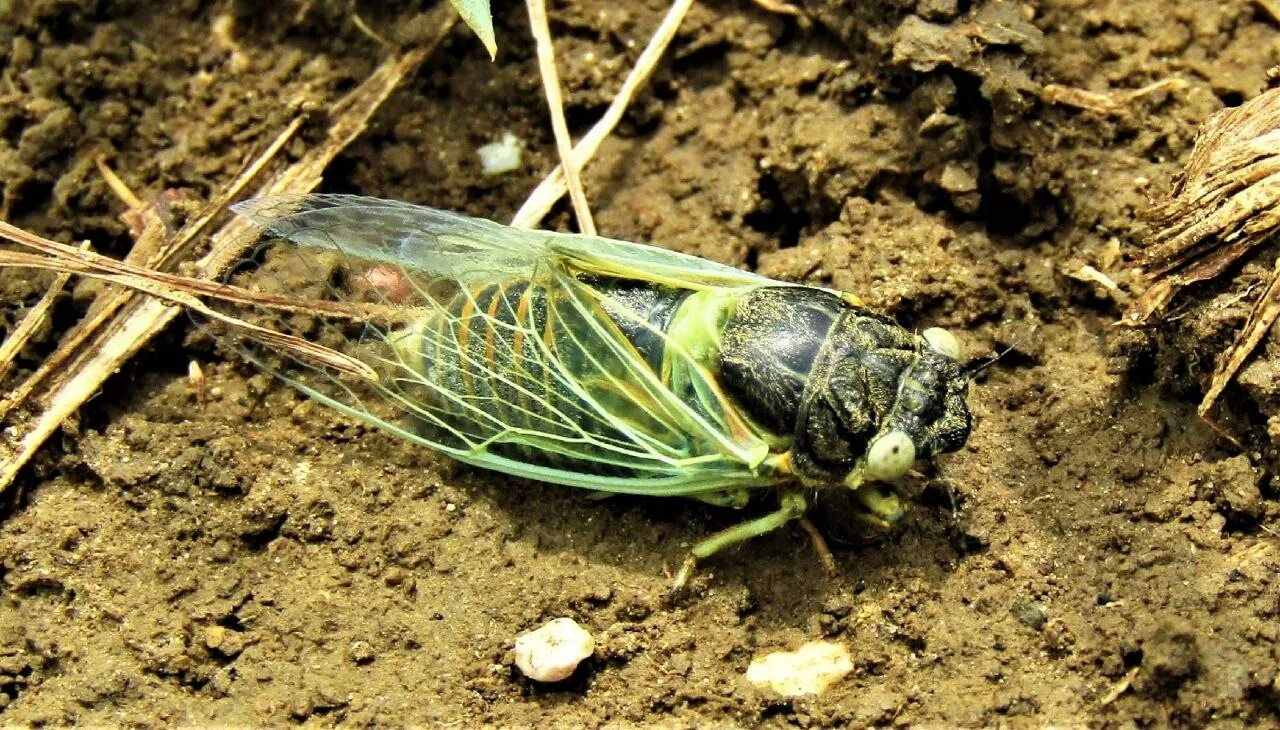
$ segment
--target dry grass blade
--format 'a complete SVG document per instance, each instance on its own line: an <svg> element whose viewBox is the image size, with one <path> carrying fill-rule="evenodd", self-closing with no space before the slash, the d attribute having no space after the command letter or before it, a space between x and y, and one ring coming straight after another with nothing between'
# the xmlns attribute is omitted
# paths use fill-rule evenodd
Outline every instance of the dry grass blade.
<svg viewBox="0 0 1280 730"><path fill-rule="evenodd" d="M29 310L26 315L0 347L0 383L6 378L13 368L14 360L40 324L44 321L50 308L69 280L69 274L64 273L57 276L36 305ZM0 406L0 414L5 410Z"/></svg>
<svg viewBox="0 0 1280 730"><path fill-rule="evenodd" d="M113 291L111 297L120 297L112 315L83 326L81 330L94 332L55 353L56 371L47 371L48 382L40 406L20 413L5 430L7 440L0 449L0 491L11 484L18 471L53 432L101 387L102 383L180 311L169 303L131 293ZM453 26L456 16L444 6L439 13L438 32L430 43L388 60L331 111L331 122L324 142L308 151L296 162L273 176L260 189L260 193L307 192L315 188L328 164L364 129L371 117L406 75L416 68L433 50ZM243 190L274 155L264 154L216 197L205 212L167 240L164 253L153 260L166 264L195 240L222 209ZM214 234L211 252L196 263L203 279L215 279L257 238L258 232L246 221L235 217ZM36 389L26 386L11 403L26 401Z"/></svg>
<svg viewBox="0 0 1280 730"><path fill-rule="evenodd" d="M394 321L416 317L413 311L379 304L300 299L283 295L262 293L220 282L182 276L138 266L46 239L0 221L0 237L44 255L37 255L0 251L0 265L44 269L91 277L104 281L124 284L126 289L166 298L164 293L153 293L153 287L157 286L185 295L207 297L229 303L261 307L277 311L297 313L319 313L330 317L359 321L373 320Z"/></svg>
<svg viewBox="0 0 1280 730"><path fill-rule="evenodd" d="M251 164L194 220L173 238L173 245L166 246L167 227L154 208L139 201L132 203L126 216L138 221L135 246L125 258L125 263L141 262L149 266L158 266L172 260L194 237L186 232L193 228L201 229L254 179L263 166L291 139L301 125L301 118L294 120L258 158ZM97 301L92 316L61 342L58 347L27 380L14 389L0 404L0 417L7 416L10 410L25 403L47 380L57 376L65 379L78 368L85 367L95 348L107 342L111 336L109 329L126 306L138 306L140 302L130 290L109 290ZM127 201L136 199L114 175L110 173L108 180L114 180L124 193L121 197ZM29 241L14 240L18 243L40 250L39 246L30 246L31 241L44 240L33 236ZM56 379L46 390L53 391L58 387ZM5 224L6 230L22 232ZM1 492L7 483L0 483Z"/></svg>
<svg viewBox="0 0 1280 730"><path fill-rule="evenodd" d="M562 94L554 57L554 48L549 28L544 0L526 0L532 31L536 45L540 72L551 118L553 131L567 187L581 232L587 235L596 235L596 229L581 181L579 167L574 158L572 144L564 114Z"/></svg>
<svg viewBox="0 0 1280 730"><path fill-rule="evenodd" d="M45 239L0 221L0 237L24 247L39 251L42 255L0 251L0 266L35 268L57 271L66 276L77 275L90 277L185 308L260 342L284 347L314 361L369 380L377 380L374 371L360 361L303 339L271 331L208 307L199 297L207 297L230 303L257 306L280 311L303 313L323 313L329 316L361 321L393 319L414 316L385 306L290 298L279 295L263 294L227 284L171 274L137 266Z"/></svg>
<svg viewBox="0 0 1280 730"><path fill-rule="evenodd" d="M1087 110L1105 116L1122 116L1131 114L1135 103L1144 97L1163 92L1177 93L1187 88L1189 84L1185 79L1175 77L1161 80L1135 90L1101 93L1052 83L1045 85L1041 91L1041 97L1045 102Z"/></svg>
<svg viewBox="0 0 1280 730"><path fill-rule="evenodd" d="M602 117L572 150L570 161L580 171L595 153L603 141L617 125L635 93L647 79L667 48L692 4L692 0L676 0L671 7ZM528 197L511 222L512 226L529 228L538 225L568 188L562 164L552 171Z"/></svg>

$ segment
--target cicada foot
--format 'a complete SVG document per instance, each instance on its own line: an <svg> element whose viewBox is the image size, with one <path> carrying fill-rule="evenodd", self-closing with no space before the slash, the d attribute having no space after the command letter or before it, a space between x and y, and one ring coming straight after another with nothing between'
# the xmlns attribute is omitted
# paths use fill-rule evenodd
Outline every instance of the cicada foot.
<svg viewBox="0 0 1280 730"><path fill-rule="evenodd" d="M799 524L809 537L812 545L829 578L835 579L840 577L840 572L834 557L825 538L819 529L807 515L803 515L798 519Z"/></svg>
<svg viewBox="0 0 1280 730"><path fill-rule="evenodd" d="M892 527L904 517L905 511L900 497L892 490L879 483L864 483L856 488L854 495L859 507L857 518L864 523L883 529Z"/></svg>
<svg viewBox="0 0 1280 730"><path fill-rule="evenodd" d="M773 531L793 520L802 518L808 506L807 500L801 491L786 490L781 493L779 509L763 516L734 526L713 534L695 545L677 573L671 590L674 596L683 590L697 565L698 560L707 558L729 547ZM834 561L822 540L822 547L819 551L820 556L825 550L824 565L828 559L834 569Z"/></svg>

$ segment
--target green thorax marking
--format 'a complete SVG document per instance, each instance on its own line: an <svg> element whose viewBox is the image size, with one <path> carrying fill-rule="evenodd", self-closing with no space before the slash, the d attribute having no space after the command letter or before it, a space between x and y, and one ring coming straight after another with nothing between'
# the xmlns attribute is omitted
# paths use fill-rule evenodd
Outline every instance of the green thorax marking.
<svg viewBox="0 0 1280 730"><path fill-rule="evenodd" d="M739 443L753 442L759 445L752 448L753 466L761 466L770 453L787 449L791 440L790 434L771 433L749 418L740 406L725 392L718 378L722 337L726 326L749 289L730 289L716 288L699 291L686 298L673 317L667 330L667 342L660 373L663 382L682 400L696 405Z"/></svg>

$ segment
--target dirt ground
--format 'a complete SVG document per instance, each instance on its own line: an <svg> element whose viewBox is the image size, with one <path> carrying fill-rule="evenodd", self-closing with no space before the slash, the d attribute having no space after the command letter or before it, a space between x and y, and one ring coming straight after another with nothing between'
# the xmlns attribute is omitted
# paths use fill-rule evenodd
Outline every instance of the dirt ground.
<svg viewBox="0 0 1280 730"><path fill-rule="evenodd" d="M940 481L924 481L901 530L839 549L840 580L828 579L801 530L792 526L706 562L685 598L668 605L669 573L699 537L742 518L737 512L679 500L607 498L465 468L322 407L242 362L182 317L57 435L8 493L0 536L0 721L7 725L335 724L549 726L1280 725L1280 563L1273 438L1280 408L1272 380L1280 350L1274 336L1226 398L1253 453L1228 449L1194 414L1211 366L1248 314L1249 295L1272 268L1274 249L1177 300L1174 315L1143 332L1115 327L1136 277L1125 266L1145 238L1139 212L1168 190L1206 116L1260 93L1268 67L1280 62L1280 22L1252 0L1045 0L1018 4L975 0L803 0L806 22L738 0L695 4L667 58L587 172L586 186L604 234L659 243L784 279L847 289L909 327L948 326L974 355L1016 345L972 387L976 425L967 447L940 462L962 505L955 519ZM274 3L0 0L0 217L44 235L122 256L131 241L93 159L101 154L132 188L148 196L176 188L203 200L298 112L314 111L294 156L323 131L325 110L389 53L356 20L393 45L424 37L427 6L324 0ZM498 62L459 27L328 172L325 190L386 196L506 220L556 159L522 6L510 2L497 8ZM571 127L580 135L603 110L667 8L661 0L583 0L550 8ZM743 674L752 657L821 637L848 646L856 668L825 695L791 701L752 689ZM598 651L567 683L538 687L512 667L515 634L565 614L595 633ZM29 369L83 312L93 287L84 283L64 297L21 363ZM502 177L483 177L475 150L507 130L524 140L525 166ZM0 271L5 330L41 295L47 276ZM1125 98L1105 114L1045 99L1049 83ZM833 538L849 536L847 504L824 496L814 517ZM207 373L209 399L201 404L186 374L192 360ZM1119 281L1119 293L1076 277L1087 264ZM1171 78L1176 82L1129 98L1123 94ZM570 225L563 202L546 225Z"/></svg>

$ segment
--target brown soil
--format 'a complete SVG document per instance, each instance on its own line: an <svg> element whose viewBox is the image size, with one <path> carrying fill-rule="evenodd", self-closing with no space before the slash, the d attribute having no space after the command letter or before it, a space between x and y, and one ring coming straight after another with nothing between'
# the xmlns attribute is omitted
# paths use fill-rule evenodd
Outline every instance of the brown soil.
<svg viewBox="0 0 1280 730"><path fill-rule="evenodd" d="M1179 300L1177 317L1147 333L1114 328L1125 296L1073 277L1086 263L1129 285L1125 260L1144 237L1137 213L1168 188L1208 114L1255 95L1280 55L1277 21L1251 0L1044 0L1024 5L976 0L806 0L809 26L744 1L697 3L666 61L586 174L602 232L656 242L786 279L845 288L911 327L949 326L975 354L1019 343L973 387L976 427L967 447L941 461L963 507L955 520L940 482L925 483L902 530L837 552L844 579L829 580L799 528L785 529L707 562L686 598L667 606L668 572L697 538L741 518L736 512L682 501L608 498L467 469L318 406L215 346L185 320L111 381L12 488L0 538L0 716L5 724L333 723L555 725L1182 724L1280 723L1276 646L1280 606L1276 489L1258 463L1225 448L1194 414L1209 369L1249 310L1241 296L1272 268L1266 255ZM44 235L120 254L130 246L121 211L91 162L102 153L132 188L148 195L179 188L205 198L303 105L316 110L311 142L327 105L364 77L387 52L355 26L350 1L177 3L0 0L0 216ZM325 189L393 197L505 220L555 159L523 8L504 3L496 21L501 53L496 64L459 28L330 171ZM603 109L665 10L665 3L585 0L551 8L571 126L580 133ZM851 647L855 672L820 697L790 701L756 692L742 678L753 655L823 637ZM563 685L534 686L510 664L514 635L558 615L572 615L597 635L598 653ZM1231 403L1248 416L1236 424L1266 443L1280 341L1273 339ZM1045 83L1120 94L1172 77L1185 85L1135 98L1106 114L1043 101ZM358 2L361 20L394 43L423 36L422 7ZM507 129L526 141L526 166L509 176L483 178L474 150ZM3 271L6 327L39 296L47 278ZM67 296L23 363L30 367L84 307L84 288ZM185 374L192 359L204 366L211 399L200 404ZM841 536L841 504L820 502L818 522ZM547 225L568 224L563 206Z"/></svg>

